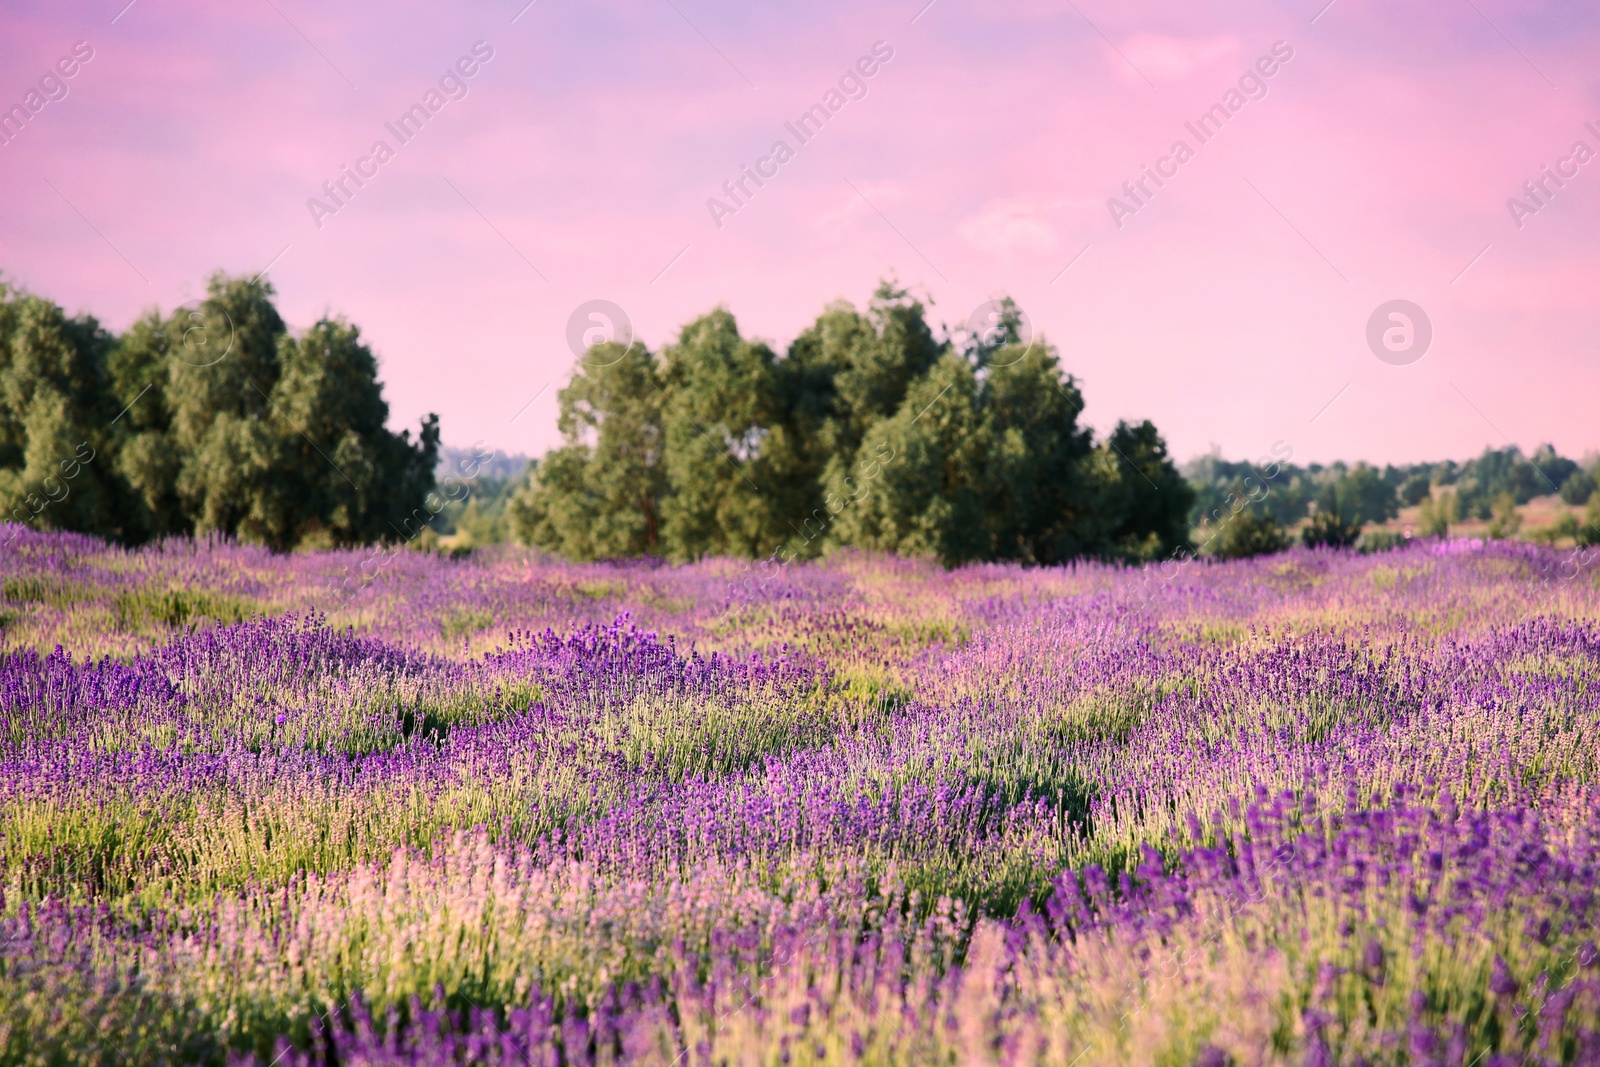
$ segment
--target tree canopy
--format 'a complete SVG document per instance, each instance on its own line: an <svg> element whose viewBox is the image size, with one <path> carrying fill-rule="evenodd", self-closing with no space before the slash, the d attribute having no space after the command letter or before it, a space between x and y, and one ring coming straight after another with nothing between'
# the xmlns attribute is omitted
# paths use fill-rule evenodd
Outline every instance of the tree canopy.
<svg viewBox="0 0 1600 1067"><path fill-rule="evenodd" d="M885 281L863 311L842 302L831 305L782 353L741 335L732 313L719 308L683 326L676 342L653 354L641 343L596 345L587 352L559 397L562 445L548 454L509 508L519 536L537 546L582 560L648 555L683 561L713 556L811 558L836 548L853 547L931 558L948 565L984 560L1054 563L1084 557L1142 562L1186 548L1192 494L1151 423L1119 424L1101 443L1080 423L1083 395L1048 342L1019 336L1016 315L1001 316L1003 335L958 344L930 327L923 303Z"/></svg>
<svg viewBox="0 0 1600 1067"><path fill-rule="evenodd" d="M428 416L416 435L390 432L376 360L356 327L339 318L324 318L296 338L275 309L271 283L216 274L209 281L206 299L167 314L149 310L118 338L88 317L73 318L39 297L0 288L0 519L87 532L130 544L168 535L220 533L285 551L302 543L344 545L405 538L432 487L439 437L436 417Z"/></svg>

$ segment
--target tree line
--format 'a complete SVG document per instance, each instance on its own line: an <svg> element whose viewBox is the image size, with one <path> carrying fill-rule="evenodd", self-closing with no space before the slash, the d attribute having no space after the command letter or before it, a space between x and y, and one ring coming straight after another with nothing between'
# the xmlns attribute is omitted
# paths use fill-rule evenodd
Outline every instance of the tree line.
<svg viewBox="0 0 1600 1067"><path fill-rule="evenodd" d="M639 343L590 347L559 396L561 444L523 473L475 463L469 491L443 497L435 487L441 444L437 417L429 415L415 433L390 431L375 358L354 324L328 315L297 335L280 318L269 282L215 274L203 299L165 313L150 309L122 333L0 282L0 521L84 532L129 545L164 537L218 534L280 549L414 541L425 527L470 530L475 543L511 538L575 559L812 558L845 546L935 559L947 565L998 559L1041 565L1086 558L1138 563L1196 550L1232 557L1282 549L1295 525L1306 544L1377 546L1386 534L1365 529L1419 505L1419 534L1443 534L1466 517L1487 520L1490 537L1517 534L1520 504L1551 493L1589 511L1536 534L1600 543L1600 463L1571 461L1545 445L1528 457L1512 446L1461 463L1297 466L1275 453L1261 464L1231 463L1212 453L1178 469L1153 424L1122 421L1100 439L1081 420L1084 396L1048 342L1023 336L1020 316L1008 301L998 329L980 338L933 328L921 301L886 281L862 311L844 301L829 306L783 351L741 334L733 315L721 307L692 321L656 353Z"/></svg>
<svg viewBox="0 0 1600 1067"><path fill-rule="evenodd" d="M85 532L130 545L166 536L218 534L285 550L304 544L342 546L405 538L433 487L439 435L436 416L425 418L416 435L390 432L375 358L355 327L339 317L325 317L296 337L275 310L270 282L218 274L209 279L206 298L168 313L149 310L118 336L89 316L71 316L46 299L0 284L0 521Z"/></svg>
<svg viewBox="0 0 1600 1067"><path fill-rule="evenodd" d="M885 281L862 312L845 301L832 304L782 352L741 334L733 315L721 307L685 325L676 341L653 353L641 343L593 345L559 396L561 445L546 455L508 508L514 532L532 545L578 560L652 556L681 561L713 556L795 559L851 547L936 559L948 566L987 559L1049 564L1084 557L1133 562L1160 558L1188 545L1192 493L1153 424L1121 422L1101 441L1079 419L1085 400L1048 343L1021 337L1020 318L1009 301L999 329L958 343L935 332L920 301Z"/></svg>
<svg viewBox="0 0 1600 1067"><path fill-rule="evenodd" d="M1581 462L1561 456L1546 443L1528 457L1516 446L1486 450L1473 460L1400 465L1272 463L1266 471L1258 464L1228 461L1215 452L1191 461L1182 468L1196 494L1189 519L1204 547L1218 555L1240 557L1281 550L1289 544L1288 527L1299 525L1302 540L1309 545L1386 547L1392 536L1363 529L1396 518L1403 507L1418 507L1416 535L1445 536L1461 520L1480 520L1491 538L1512 537L1521 530L1522 518L1517 509L1535 498L1554 495L1569 506L1586 507L1583 519L1564 511L1548 529L1534 532L1548 540L1573 539L1579 546L1600 544L1600 457Z"/></svg>

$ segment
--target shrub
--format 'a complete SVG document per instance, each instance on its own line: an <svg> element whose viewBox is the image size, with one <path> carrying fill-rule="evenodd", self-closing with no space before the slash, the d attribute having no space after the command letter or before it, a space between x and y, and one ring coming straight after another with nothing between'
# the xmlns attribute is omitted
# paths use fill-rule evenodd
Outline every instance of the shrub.
<svg viewBox="0 0 1600 1067"><path fill-rule="evenodd" d="M1281 552L1289 546L1289 539L1283 529L1269 514L1248 508L1221 521L1208 547L1209 554L1225 559L1241 559Z"/></svg>

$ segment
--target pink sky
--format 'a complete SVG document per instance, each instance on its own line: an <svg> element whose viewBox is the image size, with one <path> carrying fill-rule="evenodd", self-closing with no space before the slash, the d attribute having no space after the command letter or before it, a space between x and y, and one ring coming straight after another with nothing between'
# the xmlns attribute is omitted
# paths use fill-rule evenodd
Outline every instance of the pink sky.
<svg viewBox="0 0 1600 1067"><path fill-rule="evenodd" d="M700 0L312 4L304 0L247 0L228 6L180 0L8 3L0 49L0 105L10 108L82 40L94 54L0 153L0 266L14 282L121 329L142 309L200 296L209 271L269 272L286 318L299 329L330 309L358 323L379 356L396 426L437 410L447 442L537 453L555 443L555 393L574 367L565 324L578 303L604 297L628 310L637 337L657 349L689 318L724 303L749 333L783 346L833 298L862 302L889 273L933 302L933 319L956 326L983 300L1010 293L1084 384L1092 424L1151 417L1181 459L1217 444L1229 457L1255 457L1286 441L1298 460L1462 458L1510 439L1528 450L1546 439L1573 456L1600 447L1600 158L1586 164L1518 227L1506 202L1584 141L1599 153L1600 14L1591 4L1519 0L1248 0L1145 3L935 0L780 6ZM1432 349L1408 367L1381 363L1364 340L1368 315L1393 297L1416 301L1433 320ZM881 40L894 54L806 145L785 130ZM494 53L408 144L385 129L482 40ZM1279 42L1294 53L1207 144L1185 130ZM783 138L796 154L719 229L706 202ZM382 138L395 154L319 228L306 202ZM1195 152L1119 229L1106 202L1182 138Z"/></svg>

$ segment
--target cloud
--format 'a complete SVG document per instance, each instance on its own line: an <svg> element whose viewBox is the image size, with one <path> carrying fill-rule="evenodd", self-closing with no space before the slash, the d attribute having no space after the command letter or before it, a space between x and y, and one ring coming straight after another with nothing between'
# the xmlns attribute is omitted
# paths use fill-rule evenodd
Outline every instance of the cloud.
<svg viewBox="0 0 1600 1067"><path fill-rule="evenodd" d="M1121 53L1108 52L1106 58L1117 77L1132 82L1140 82L1139 72L1154 82L1178 82L1186 79L1196 72L1227 60L1232 60L1240 53L1240 43L1234 37L1217 37L1188 39L1141 33L1129 37L1118 46ZM1128 68L1130 63L1137 68L1137 72Z"/></svg>
<svg viewBox="0 0 1600 1067"><path fill-rule="evenodd" d="M1008 255L1017 250L1044 252L1054 250L1059 243L1056 233L1044 216L1043 207L1030 201L1017 199L996 199L988 202L976 213L961 220L956 227L958 235L977 249L999 255Z"/></svg>
<svg viewBox="0 0 1600 1067"><path fill-rule="evenodd" d="M831 240L840 240L848 226L856 219L868 216L875 216L874 206L880 209L887 203L903 198L905 191L903 187L895 183L856 182L856 188L860 190L860 195L848 186L844 187L838 199L839 206L817 217L814 225Z"/></svg>

